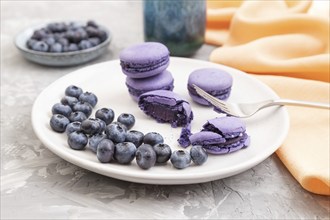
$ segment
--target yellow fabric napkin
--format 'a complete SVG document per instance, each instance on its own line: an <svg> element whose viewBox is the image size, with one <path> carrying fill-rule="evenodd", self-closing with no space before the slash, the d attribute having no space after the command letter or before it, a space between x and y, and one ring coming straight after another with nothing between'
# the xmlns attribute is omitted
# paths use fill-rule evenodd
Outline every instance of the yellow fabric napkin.
<svg viewBox="0 0 330 220"><path fill-rule="evenodd" d="M329 79L330 75L329 40L329 15L324 17L307 14L312 2L304 0L295 1L218 1L208 0L206 43L222 46L213 51L210 56L210 61L227 65L251 73L264 75L253 75L268 85L282 98L326 102L330 102L330 88ZM287 107L290 115L290 129L287 137L283 144L276 152L281 160L303 188L311 192L324 195L330 195L330 161L329 157L330 151L329 132L330 116L330 110L299 107Z"/></svg>

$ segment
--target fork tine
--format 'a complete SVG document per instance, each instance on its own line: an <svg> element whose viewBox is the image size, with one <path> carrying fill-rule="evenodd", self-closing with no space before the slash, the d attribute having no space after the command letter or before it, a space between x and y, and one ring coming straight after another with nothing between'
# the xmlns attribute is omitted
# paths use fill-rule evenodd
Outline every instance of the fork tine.
<svg viewBox="0 0 330 220"><path fill-rule="evenodd" d="M200 88L194 84L193 85L193 86L198 94L210 102L210 103L219 108L226 113L230 113L228 108L225 102L223 102L216 98L211 95Z"/></svg>

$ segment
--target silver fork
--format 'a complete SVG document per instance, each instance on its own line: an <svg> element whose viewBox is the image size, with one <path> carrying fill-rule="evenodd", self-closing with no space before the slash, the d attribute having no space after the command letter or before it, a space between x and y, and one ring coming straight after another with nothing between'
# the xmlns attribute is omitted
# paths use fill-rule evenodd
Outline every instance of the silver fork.
<svg viewBox="0 0 330 220"><path fill-rule="evenodd" d="M313 107L317 108L330 109L330 105L327 103L323 103L303 101L284 99L271 100L267 100L255 103L230 103L222 101L206 92L194 84L193 85L194 88L199 95L211 103L214 107L218 108L225 113L232 116L243 118L249 117L253 115L262 109L272 106L279 105L283 106L284 105L288 105L308 107Z"/></svg>

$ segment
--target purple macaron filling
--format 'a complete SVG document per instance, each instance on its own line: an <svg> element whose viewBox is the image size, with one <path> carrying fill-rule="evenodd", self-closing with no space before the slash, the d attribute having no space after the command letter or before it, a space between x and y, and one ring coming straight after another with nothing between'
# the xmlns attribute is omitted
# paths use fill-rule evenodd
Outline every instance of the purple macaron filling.
<svg viewBox="0 0 330 220"><path fill-rule="evenodd" d="M158 59L160 60L149 61L145 63L140 63L126 62L121 60L120 63L121 66L123 70L124 71L128 73L142 73L152 71L161 67L164 66L168 65L169 61L169 57L168 55Z"/></svg>
<svg viewBox="0 0 330 220"><path fill-rule="evenodd" d="M146 114L157 120L157 122L164 123L170 123L172 127L180 127L185 126L191 122L193 118L193 114L190 107L189 103L182 99L176 94L170 91L162 90L157 90L145 93L140 96L138 104L141 110Z"/></svg>
<svg viewBox="0 0 330 220"><path fill-rule="evenodd" d="M132 96L135 101L138 101L138 97L142 94L153 90L142 90L136 89L132 87L127 84L126 85L127 87L130 95ZM158 89L160 90L167 90L172 91L174 87L173 82L167 86L165 86L161 88Z"/></svg>
<svg viewBox="0 0 330 220"><path fill-rule="evenodd" d="M180 145L180 146L185 148L189 146L191 144L190 139L191 134L192 136L191 129L191 124L189 123L184 127L182 128L179 139L177 140Z"/></svg>

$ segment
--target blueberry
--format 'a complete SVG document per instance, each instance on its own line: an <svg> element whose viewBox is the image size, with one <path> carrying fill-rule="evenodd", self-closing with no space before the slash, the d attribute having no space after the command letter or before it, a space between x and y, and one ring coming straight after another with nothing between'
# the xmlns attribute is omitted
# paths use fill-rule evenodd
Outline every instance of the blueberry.
<svg viewBox="0 0 330 220"><path fill-rule="evenodd" d="M64 47L65 46L69 46L69 40L63 37L60 38L56 41L59 43Z"/></svg>
<svg viewBox="0 0 330 220"><path fill-rule="evenodd" d="M78 45L73 43L70 43L66 50L69 52L78 51L79 49Z"/></svg>
<svg viewBox="0 0 330 220"><path fill-rule="evenodd" d="M71 122L75 122L76 121L81 122L87 119L87 116L82 112L78 111L76 112L72 112L69 117L69 119Z"/></svg>
<svg viewBox="0 0 330 220"><path fill-rule="evenodd" d="M97 147L96 153L98 160L102 163L108 163L112 160L113 160L115 152L115 146L113 142L111 140L107 139L104 139L100 141Z"/></svg>
<svg viewBox="0 0 330 220"><path fill-rule="evenodd" d="M202 147L201 145L193 145L190 150L190 155L193 162L197 165L201 165L206 162L207 158L208 158L208 154L206 152Z"/></svg>
<svg viewBox="0 0 330 220"><path fill-rule="evenodd" d="M53 105L52 110L52 114L60 114L66 116L64 117L69 117L72 112L72 110L70 106L61 104L62 103L55 103L57 104Z"/></svg>
<svg viewBox="0 0 330 220"><path fill-rule="evenodd" d="M100 119L104 121L107 125L111 123L113 120L115 115L113 110L109 108L102 108L98 110L97 110L95 114L95 117Z"/></svg>
<svg viewBox="0 0 330 220"><path fill-rule="evenodd" d="M118 163L123 164L127 164L131 162L134 159L136 151L136 148L134 144L129 142L124 142L120 143L117 143L115 146L115 150L114 157Z"/></svg>
<svg viewBox="0 0 330 220"><path fill-rule="evenodd" d="M128 130L126 126L123 124L117 121L115 121L110 124L115 124L121 126L125 131L126 132Z"/></svg>
<svg viewBox="0 0 330 220"><path fill-rule="evenodd" d="M88 40L84 40L80 41L79 45L78 45L81 50L89 49L89 48L93 47L92 43Z"/></svg>
<svg viewBox="0 0 330 220"><path fill-rule="evenodd" d="M101 42L100 38L97 37L93 37L88 39L92 46L96 46L100 44Z"/></svg>
<svg viewBox="0 0 330 220"><path fill-rule="evenodd" d="M89 92L85 92L81 94L78 99L81 101L88 102L92 107L96 107L95 106L97 102L97 96L93 93Z"/></svg>
<svg viewBox="0 0 330 220"><path fill-rule="evenodd" d="M82 122L81 123L81 130L86 134L93 135L97 133L99 133L101 125L100 124L97 120L90 118L88 119L87 119Z"/></svg>
<svg viewBox="0 0 330 220"><path fill-rule="evenodd" d="M96 103L97 105L98 100L97 96L94 94L90 92L85 92L81 94L78 99L81 101L87 102L88 103L93 107L95 107Z"/></svg>
<svg viewBox="0 0 330 220"><path fill-rule="evenodd" d="M162 143L161 143L154 145L153 148L157 156L157 158L156 162L159 163L163 163L167 162L170 158L172 153L172 151L169 145Z"/></svg>
<svg viewBox="0 0 330 220"><path fill-rule="evenodd" d="M136 154L136 161L139 167L143 169L148 169L155 165L156 161L156 153L152 147L153 146L151 146L147 144L143 144L137 149Z"/></svg>
<svg viewBox="0 0 330 220"><path fill-rule="evenodd" d="M51 23L47 25L47 29L48 29L53 32L62 32L66 31L68 27L67 26L65 23L61 22L62 23Z"/></svg>
<svg viewBox="0 0 330 220"><path fill-rule="evenodd" d="M41 29L39 30L34 31L33 35L32 35L31 39L40 40L41 40L46 37L48 33L44 30Z"/></svg>
<svg viewBox="0 0 330 220"><path fill-rule="evenodd" d="M88 147L90 149L95 153L97 152L97 148L99 143L103 140L107 138L108 137L104 134L97 133L99 134L96 134L91 137L90 136Z"/></svg>
<svg viewBox="0 0 330 220"><path fill-rule="evenodd" d="M98 118L95 118L96 121L100 124L100 128L98 132L99 133L101 133L105 131L107 125L106 124L104 121Z"/></svg>
<svg viewBox="0 0 330 220"><path fill-rule="evenodd" d="M178 169L183 169L189 166L191 162L191 158L189 152L185 150L177 150L173 152L170 159L174 167Z"/></svg>
<svg viewBox="0 0 330 220"><path fill-rule="evenodd" d="M107 135L107 137L116 143L124 142L126 138L126 129L121 126L117 124L112 124L114 123L107 125L105 132Z"/></svg>
<svg viewBox="0 0 330 220"><path fill-rule="evenodd" d="M29 39L27 42L27 47L30 49L32 49L34 44L39 41L35 40L36 39Z"/></svg>
<svg viewBox="0 0 330 220"><path fill-rule="evenodd" d="M78 101L73 107L73 111L79 111L83 112L86 116L87 118L91 115L93 108L89 103L82 101Z"/></svg>
<svg viewBox="0 0 330 220"><path fill-rule="evenodd" d="M135 118L132 114L124 113L120 115L119 115L117 119L117 121L123 124L127 127L128 131L130 129L134 126L135 122Z"/></svg>
<svg viewBox="0 0 330 220"><path fill-rule="evenodd" d="M126 132L126 137L125 141L128 142L132 142L137 147L139 147L143 142L144 134L142 132L134 130L133 130Z"/></svg>
<svg viewBox="0 0 330 220"><path fill-rule="evenodd" d="M60 114L55 114L51 117L50 124L51 128L55 131L58 132L63 133L65 130L67 126L70 122L69 119L64 116Z"/></svg>
<svg viewBox="0 0 330 220"><path fill-rule="evenodd" d="M50 52L59 53L61 53L63 50L63 46L59 43L54 43L54 44L50 46Z"/></svg>
<svg viewBox="0 0 330 220"><path fill-rule="evenodd" d="M68 143L71 148L75 150L83 150L86 146L88 142L88 137L83 133L79 131L75 131L71 133L70 133L68 137Z"/></svg>
<svg viewBox="0 0 330 220"><path fill-rule="evenodd" d="M71 107L72 109L73 107L78 101L79 100L75 97L71 96L65 96L61 99L61 103L64 105L67 105Z"/></svg>
<svg viewBox="0 0 330 220"><path fill-rule="evenodd" d="M97 37L99 36L99 32L97 28L91 26L87 26L86 29L86 31L89 37Z"/></svg>
<svg viewBox="0 0 330 220"><path fill-rule="evenodd" d="M32 50L44 52L47 52L49 48L49 47L46 43L42 41L40 41L36 42L32 47Z"/></svg>
<svg viewBox="0 0 330 220"><path fill-rule="evenodd" d="M97 34L97 38L98 36L101 40L101 42L105 41L107 38L107 33L103 30L98 30Z"/></svg>
<svg viewBox="0 0 330 220"><path fill-rule="evenodd" d="M158 133L156 132L151 132L147 133L144 137L143 141L145 144L149 144L149 145L153 146L160 143L163 143L164 141L163 137Z"/></svg>
<svg viewBox="0 0 330 220"><path fill-rule="evenodd" d="M48 46L50 46L56 43L56 41L54 37L52 36L48 36L41 41L45 42Z"/></svg>
<svg viewBox="0 0 330 220"><path fill-rule="evenodd" d="M98 26L95 21L91 20L90 20L88 21L87 22L87 26L92 26L90 27L98 28Z"/></svg>
<svg viewBox="0 0 330 220"><path fill-rule="evenodd" d="M68 135L73 132L76 131L81 131L81 122L77 121L75 121L70 123L67 125L67 126L65 131L67 135Z"/></svg>
<svg viewBox="0 0 330 220"><path fill-rule="evenodd" d="M83 92L83 91L80 87L73 85L68 86L65 90L65 95L74 97L79 98L79 97Z"/></svg>

